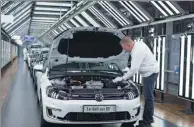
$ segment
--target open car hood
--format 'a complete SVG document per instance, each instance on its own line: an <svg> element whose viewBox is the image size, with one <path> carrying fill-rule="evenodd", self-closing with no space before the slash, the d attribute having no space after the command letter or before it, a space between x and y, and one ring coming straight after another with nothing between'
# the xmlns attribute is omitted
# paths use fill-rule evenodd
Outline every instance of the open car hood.
<svg viewBox="0 0 194 127"><path fill-rule="evenodd" d="M49 52L48 63L49 67L50 67L66 63L67 61L67 56L68 58L68 62L74 61L85 62L85 61L90 62L99 62L116 63L122 66L122 67L126 67L128 62L128 58L129 54L124 51L121 47L119 43L122 37L123 39L124 35L124 34L113 29L103 28L95 28L93 27L89 28L81 27L79 28L73 28L66 31L57 36L52 44L51 48Z"/></svg>

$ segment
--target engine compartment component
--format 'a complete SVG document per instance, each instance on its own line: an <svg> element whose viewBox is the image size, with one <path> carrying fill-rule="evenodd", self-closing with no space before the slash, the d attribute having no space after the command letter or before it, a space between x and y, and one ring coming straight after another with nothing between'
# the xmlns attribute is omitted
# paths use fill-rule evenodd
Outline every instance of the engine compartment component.
<svg viewBox="0 0 194 127"><path fill-rule="evenodd" d="M112 78L98 77L64 77L62 78L58 78L50 80L51 84L54 86L58 86L63 87L69 89L95 89L112 88L121 89L128 85L128 82L126 81L124 81L117 83L112 82Z"/></svg>
<svg viewBox="0 0 194 127"><path fill-rule="evenodd" d="M102 89L103 87L103 83L100 81L96 81L90 80L92 81L85 81L87 82L83 85L85 85L87 89Z"/></svg>
<svg viewBox="0 0 194 127"><path fill-rule="evenodd" d="M75 78L71 77L66 78L62 77L64 78L59 78L50 80L52 84L52 86L49 86L47 89L47 95L52 98L56 99L65 100L93 100L95 99L95 95L100 93L101 94L103 95L105 100L109 100L114 99L114 100L121 99L130 100L135 98L139 96L139 92L136 86L127 81L123 81L118 83L114 83L113 84L112 79L105 78L101 78L101 80L95 80L95 78L91 77L90 79L88 78L83 77L79 79L74 77Z"/></svg>

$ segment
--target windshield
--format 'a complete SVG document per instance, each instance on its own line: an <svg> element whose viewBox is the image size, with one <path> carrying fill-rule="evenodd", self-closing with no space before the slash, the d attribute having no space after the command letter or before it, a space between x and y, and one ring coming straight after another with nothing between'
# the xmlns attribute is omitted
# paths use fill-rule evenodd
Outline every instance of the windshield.
<svg viewBox="0 0 194 127"><path fill-rule="evenodd" d="M56 66L55 66L50 70L53 71L51 70L55 71L59 71L57 70L61 71L63 70L65 71L67 67L67 71L117 71L115 72L119 71L119 69L117 65L115 64L99 63L85 63L71 62L73 63L64 64Z"/></svg>

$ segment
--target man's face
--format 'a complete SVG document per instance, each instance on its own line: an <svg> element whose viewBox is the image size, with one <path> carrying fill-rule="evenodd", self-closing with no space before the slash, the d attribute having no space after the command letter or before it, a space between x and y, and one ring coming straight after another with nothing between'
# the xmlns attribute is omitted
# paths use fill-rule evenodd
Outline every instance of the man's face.
<svg viewBox="0 0 194 127"><path fill-rule="evenodd" d="M131 52L132 48L131 44L127 43L121 43L121 46L125 51L130 52Z"/></svg>

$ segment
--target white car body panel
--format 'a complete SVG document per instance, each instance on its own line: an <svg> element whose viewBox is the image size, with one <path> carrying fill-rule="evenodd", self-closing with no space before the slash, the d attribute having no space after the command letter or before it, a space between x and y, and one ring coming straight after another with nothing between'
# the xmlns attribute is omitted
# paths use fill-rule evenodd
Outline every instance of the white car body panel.
<svg viewBox="0 0 194 127"><path fill-rule="evenodd" d="M50 51L49 56L48 63L43 66L41 65L36 65L35 68L40 70L42 69L46 71L42 72L36 72L37 82L37 92L39 101L42 100L43 108L43 116L44 120L51 123L68 124L98 124L113 123L117 123L134 122L138 121L140 117L140 112L136 117L135 115L137 112L137 108L140 108L140 96L132 100L127 100L123 99L119 100L103 100L102 102L98 102L95 100L59 100L48 97L46 93L46 89L48 86L52 86L52 85L47 76L49 68L53 67L54 66L66 63L66 61L67 55L62 55L54 49L58 46L58 42L60 38L69 37L68 35L74 30L78 31L84 29L82 28L75 28L62 34L54 41ZM54 118L50 117L47 112L47 108L49 107L50 108L59 109L62 111L52 111L53 115L60 117L65 117L65 115L69 112L83 112L83 105L116 105L116 112L121 111L125 111L129 112L132 117L130 120L125 120L103 121L94 121L76 122L64 121ZM121 52L121 53L116 56L111 56L107 58L87 58L73 57L69 57L68 61L89 62L105 62L109 63L113 62L118 63L119 67L124 68L127 66L129 54L124 51ZM100 28L100 30L105 31L112 32L116 34L121 38L125 35L119 33L115 30L104 28ZM85 28L84 30L89 31L93 29L94 28ZM58 61L56 63L55 61L57 57Z"/></svg>

